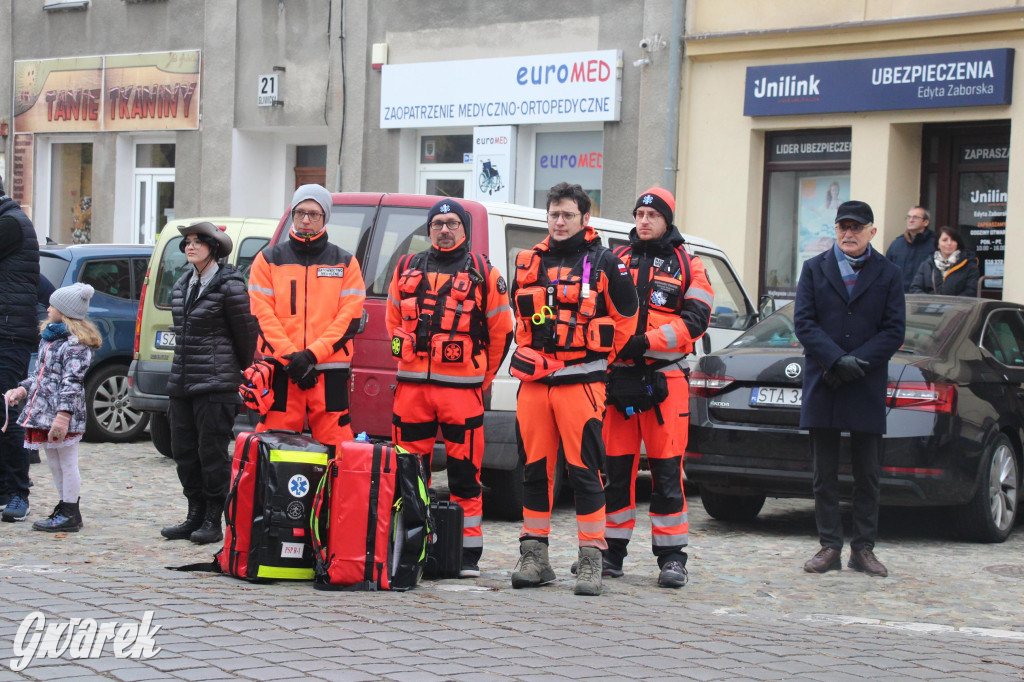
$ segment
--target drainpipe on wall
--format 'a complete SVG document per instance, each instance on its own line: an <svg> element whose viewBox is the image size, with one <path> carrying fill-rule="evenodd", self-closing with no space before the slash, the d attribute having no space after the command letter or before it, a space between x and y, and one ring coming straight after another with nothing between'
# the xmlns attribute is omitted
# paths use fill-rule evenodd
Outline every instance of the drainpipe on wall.
<svg viewBox="0 0 1024 682"><path fill-rule="evenodd" d="M674 193L676 185L678 134L682 60L684 56L682 35L684 30L685 0L673 0L672 29L670 44L670 67L666 123L664 176L662 183L663 187Z"/></svg>

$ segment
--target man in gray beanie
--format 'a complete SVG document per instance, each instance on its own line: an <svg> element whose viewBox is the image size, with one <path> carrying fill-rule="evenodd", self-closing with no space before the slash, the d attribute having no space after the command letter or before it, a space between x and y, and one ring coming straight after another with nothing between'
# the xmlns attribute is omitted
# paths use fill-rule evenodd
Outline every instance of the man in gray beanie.
<svg viewBox="0 0 1024 682"><path fill-rule="evenodd" d="M33 225L18 203L6 195L0 179L0 318L4 323L0 328L0 395L13 388L27 375L29 359L38 342L37 291L39 280L39 244ZM17 414L11 414L7 431L0 435L0 504L5 505L1 517L3 521L23 521L28 514L29 474L29 456L24 446L25 430L16 424Z"/></svg>
<svg viewBox="0 0 1024 682"><path fill-rule="evenodd" d="M251 310L259 322L260 334L257 350L278 360L284 366L274 379L274 403L255 431L282 429L301 431L307 419L314 439L326 444L336 444L353 438L348 402L352 340L360 325L365 297L365 286L359 264L353 255L330 242L327 227L331 217L332 196L322 185L302 185L295 191L291 204L291 225L287 239L258 253L250 270L249 287Z"/></svg>

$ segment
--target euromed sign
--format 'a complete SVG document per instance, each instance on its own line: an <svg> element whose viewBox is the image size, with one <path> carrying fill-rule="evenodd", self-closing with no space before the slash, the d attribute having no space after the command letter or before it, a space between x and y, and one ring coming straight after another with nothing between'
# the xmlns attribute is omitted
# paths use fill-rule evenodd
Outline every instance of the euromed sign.
<svg viewBox="0 0 1024 682"><path fill-rule="evenodd" d="M975 106L1007 105L1011 103L1014 50L1007 48L963 52L752 67L747 68L744 116L761 116Z"/></svg>
<svg viewBox="0 0 1024 682"><path fill-rule="evenodd" d="M611 121L620 119L621 52L614 50L473 60L387 65L382 68L380 127L385 128L418 128L475 125L509 125L560 122Z"/></svg>

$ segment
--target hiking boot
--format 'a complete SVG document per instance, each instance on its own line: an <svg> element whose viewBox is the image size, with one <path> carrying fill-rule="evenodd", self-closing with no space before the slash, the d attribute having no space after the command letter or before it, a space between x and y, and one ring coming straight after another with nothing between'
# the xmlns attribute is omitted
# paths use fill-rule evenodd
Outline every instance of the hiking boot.
<svg viewBox="0 0 1024 682"><path fill-rule="evenodd" d="M48 518L44 520L38 521L33 524L33 529L45 532L78 532L82 526L78 502L74 503L60 502Z"/></svg>
<svg viewBox="0 0 1024 682"><path fill-rule="evenodd" d="M621 564L616 565L613 561L606 556L602 557L602 576L617 578L622 577L624 574ZM578 561L572 563L570 570L573 575L577 575L578 565Z"/></svg>
<svg viewBox="0 0 1024 682"><path fill-rule="evenodd" d="M852 550L847 566L852 569L877 577L888 577L888 572L886 568L874 555L872 549L866 548L860 548L862 549Z"/></svg>
<svg viewBox="0 0 1024 682"><path fill-rule="evenodd" d="M30 511L28 499L19 494L15 494L11 496L10 500L4 508L0 519L5 522L17 522L25 520Z"/></svg>
<svg viewBox="0 0 1024 682"><path fill-rule="evenodd" d="M662 587L677 588L684 586L688 580L688 574L686 569L682 562L678 561L668 561L661 569L658 580L658 585Z"/></svg>
<svg viewBox="0 0 1024 682"><path fill-rule="evenodd" d="M511 577L511 583L514 588L535 587L553 582L556 577L554 572L549 563L548 552L548 545L538 540L530 539L521 540L520 546L521 558L517 564L518 570L514 571Z"/></svg>
<svg viewBox="0 0 1024 682"><path fill-rule="evenodd" d="M189 538L193 543L200 544L207 544L219 542L223 540L223 535L221 525L221 519L223 511L223 504L208 503L206 507L206 512L203 523L198 529L191 533Z"/></svg>
<svg viewBox="0 0 1024 682"><path fill-rule="evenodd" d="M189 539L192 533L199 529L203 525L206 508L205 500L201 499L190 499L188 501L188 509L186 518L180 525L165 527L160 532L163 537L170 540Z"/></svg>
<svg viewBox="0 0 1024 682"><path fill-rule="evenodd" d="M477 561L471 560L467 560L464 558L459 577L461 578L476 577L480 577L480 570Z"/></svg>
<svg viewBox="0 0 1024 682"><path fill-rule="evenodd" d="M601 595L602 583L603 564L601 550L595 547L580 547L577 565L577 578L574 590L574 595L591 596Z"/></svg>

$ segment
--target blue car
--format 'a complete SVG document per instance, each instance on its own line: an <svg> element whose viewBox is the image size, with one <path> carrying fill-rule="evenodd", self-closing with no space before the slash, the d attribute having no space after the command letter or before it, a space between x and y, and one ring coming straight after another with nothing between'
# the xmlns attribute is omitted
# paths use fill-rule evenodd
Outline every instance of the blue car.
<svg viewBox="0 0 1024 682"><path fill-rule="evenodd" d="M40 273L55 289L81 281L94 287L95 293L90 303L88 315L97 326L103 339L102 347L96 352L85 382L87 417L85 440L105 442L128 442L142 435L148 423L147 413L132 409L128 401L128 370L133 354L140 295L153 247L149 245L88 244L84 245L48 245L40 248ZM41 283L41 299L47 300L46 285ZM45 318L45 304L40 303L40 320ZM36 363L33 355L31 367Z"/></svg>

